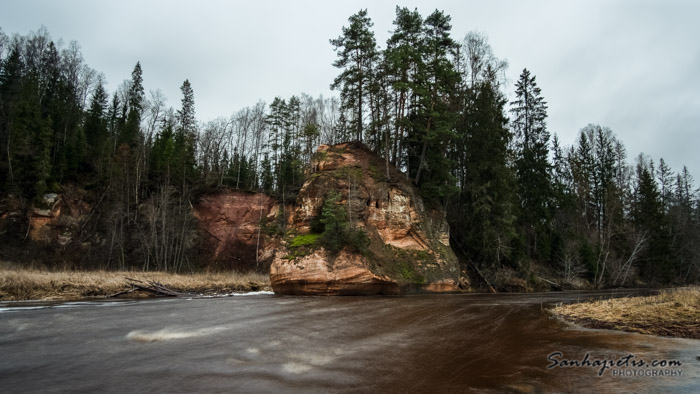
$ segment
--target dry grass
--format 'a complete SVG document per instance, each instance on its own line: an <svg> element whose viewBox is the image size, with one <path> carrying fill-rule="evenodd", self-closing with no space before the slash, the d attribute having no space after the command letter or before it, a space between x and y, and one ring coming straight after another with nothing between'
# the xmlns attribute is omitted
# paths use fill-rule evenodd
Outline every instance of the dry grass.
<svg viewBox="0 0 700 394"><path fill-rule="evenodd" d="M552 311L559 316L587 327L613 329L656 335L692 338L700 339L700 288L695 287L661 291L660 295L641 297L629 297L587 302L568 305L557 306Z"/></svg>
<svg viewBox="0 0 700 394"><path fill-rule="evenodd" d="M0 265L0 300L5 301L32 300L73 300L108 296L131 288L124 278L131 278L144 281L156 281L171 289L182 292L202 294L223 294L239 291L271 290L269 276L255 273L242 274L236 273L201 273L185 275L157 272L118 272L96 271L53 271L20 269Z"/></svg>

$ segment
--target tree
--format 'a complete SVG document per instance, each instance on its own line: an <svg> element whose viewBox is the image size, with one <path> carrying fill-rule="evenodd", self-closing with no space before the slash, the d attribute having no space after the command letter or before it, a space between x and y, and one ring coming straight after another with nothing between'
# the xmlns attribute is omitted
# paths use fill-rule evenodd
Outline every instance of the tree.
<svg viewBox="0 0 700 394"><path fill-rule="evenodd" d="M528 257L547 257L548 250L538 252L538 246L546 246L549 229L549 222L551 218L552 190L550 177L551 171L551 165L548 158L549 152L549 133L546 128L547 106L536 83L535 76L531 76L528 70L524 69L516 85L516 99L511 103L512 125L517 141L516 170L521 211L519 215L520 224L524 232Z"/></svg>
<svg viewBox="0 0 700 394"><path fill-rule="evenodd" d="M488 80L498 89L502 84L502 79L497 76L504 73L508 66L507 61L496 58L491 47L488 43L487 37L483 33L472 31L466 35L461 45L458 49L459 53L456 60L457 61L456 68L462 75L463 82L469 82L468 87L474 89L478 84Z"/></svg>
<svg viewBox="0 0 700 394"><path fill-rule="evenodd" d="M2 165L0 179L6 179L2 184L15 182L15 178L12 161L15 142L13 136L13 127L17 112L22 90L22 82L24 65L21 58L21 49L16 43L12 48L7 58L3 59L2 66L0 70L0 96L2 99L0 102L0 114L2 117L2 122L0 122L0 165Z"/></svg>
<svg viewBox="0 0 700 394"><path fill-rule="evenodd" d="M120 143L124 143L133 148L137 147L141 141L141 133L140 126L144 100L144 93L141 63L137 62L132 72L132 78L129 86L127 100L126 104L128 109L125 125L119 139Z"/></svg>
<svg viewBox="0 0 700 394"><path fill-rule="evenodd" d="M171 174L175 165L175 141L173 128L173 124L164 118L161 130L156 135L151 149L150 160L150 170L149 175L154 184L160 186L166 186L170 184L171 180Z"/></svg>
<svg viewBox="0 0 700 394"><path fill-rule="evenodd" d="M395 27L391 37L387 40L387 48L384 54L388 81L395 94L394 122L393 153L391 160L398 169L402 166L402 156L406 148L404 140L412 126L411 113L416 109L419 86L425 66L423 62L423 19L417 10L411 11L407 8L403 8L396 6L396 17L393 23Z"/></svg>
<svg viewBox="0 0 700 394"><path fill-rule="evenodd" d="M417 145L421 147L415 172L414 183L422 187L424 194L432 198L437 197L443 200L453 192L450 186L454 182L448 169L450 165L447 161L447 150L455 136L453 132L455 119L453 108L453 101L456 88L459 81L459 75L454 69L450 57L457 45L450 36L451 26L451 17L437 10L425 19L423 35L424 39L425 87L420 97L421 106L419 116L424 123L414 129ZM429 172L428 180L422 181L421 176L424 171Z"/></svg>
<svg viewBox="0 0 700 394"><path fill-rule="evenodd" d="M363 142L363 134L364 110L367 104L366 97L369 91L370 75L377 59L378 52L374 33L370 30L373 25L366 9L360 11L349 18L349 27L342 27L342 35L335 39L330 40L339 58L332 65L343 70L331 85L331 89L340 89L340 95L343 109L348 111L352 114L351 127L355 132L354 139Z"/></svg>
<svg viewBox="0 0 700 394"><path fill-rule="evenodd" d="M512 245L515 234L514 196L512 185L514 177L512 170L508 165L509 147L512 136L507 126L507 119L503 111L506 100L488 80L479 84L472 98L466 101L467 106L459 126L464 142L464 173L460 203L455 207L459 211L454 215L450 215L450 225L460 239L464 241L470 259L490 268L499 268L505 263L511 261Z"/></svg>
<svg viewBox="0 0 700 394"><path fill-rule="evenodd" d="M86 157L90 166L98 175L101 179L104 169L105 160L108 156L108 140L107 105L108 96L101 82L97 84L93 93L87 113L84 128L84 132L88 149Z"/></svg>
<svg viewBox="0 0 700 394"><path fill-rule="evenodd" d="M189 80L186 79L180 88L183 95L181 102L181 109L177 111L177 119L179 123L179 127L185 134L192 135L196 134L196 124L194 100L194 93Z"/></svg>
<svg viewBox="0 0 700 394"><path fill-rule="evenodd" d="M342 249L344 240L348 227L348 220L346 214L346 210L339 204L341 196L339 192L335 190L331 190L326 196L322 207L321 220L324 229L320 238L322 244L330 253L337 253Z"/></svg>
<svg viewBox="0 0 700 394"><path fill-rule="evenodd" d="M326 194L322 208L320 221L323 227L323 230L320 236L321 245L332 254L337 254L343 247L347 246L356 252L363 253L369 242L365 232L361 229L354 228L350 224L346 209L340 204L341 194L336 190L331 190Z"/></svg>
<svg viewBox="0 0 700 394"><path fill-rule="evenodd" d="M195 114L194 99L194 94L191 86L188 80L185 80L180 88L183 95L181 109L177 111L176 115L177 125L177 130L174 136L175 148L174 153L178 172L174 179L182 188L183 193L187 183L192 183L195 178L194 170L196 163L195 155L197 130Z"/></svg>
<svg viewBox="0 0 700 394"><path fill-rule="evenodd" d="M671 227L672 248L673 256L676 261L676 269L675 276L681 283L691 283L700 276L700 243L697 239L700 235L700 217L698 213L700 206L697 199L698 191L694 185L694 181L685 165L683 170L677 175L673 203L668 214Z"/></svg>
<svg viewBox="0 0 700 394"><path fill-rule="evenodd" d="M664 213L668 213L673 197L673 189L674 175L671 169L665 162L663 158L660 158L656 174L658 182L661 201Z"/></svg>
<svg viewBox="0 0 700 394"><path fill-rule="evenodd" d="M649 244L642 257L641 273L649 283L668 281L670 274L669 250L670 240L667 232L661 199L658 187L650 171L653 165L639 161L637 168L637 184L634 209L633 213L634 223L638 230L646 233L649 238Z"/></svg>

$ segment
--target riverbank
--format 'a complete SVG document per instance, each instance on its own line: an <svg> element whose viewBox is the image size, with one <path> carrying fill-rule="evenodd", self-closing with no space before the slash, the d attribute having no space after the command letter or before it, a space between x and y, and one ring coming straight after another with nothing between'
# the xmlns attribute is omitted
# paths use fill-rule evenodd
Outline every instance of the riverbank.
<svg viewBox="0 0 700 394"><path fill-rule="evenodd" d="M651 296L629 297L585 302L558 306L552 309L552 314L585 327L591 328L612 329L653 335L700 339L700 287L663 290L657 295Z"/></svg>
<svg viewBox="0 0 700 394"><path fill-rule="evenodd" d="M145 282L157 282L168 288L179 292L209 295L219 295L240 292L271 290L269 276L264 274L252 273L241 274L233 272L215 273L177 274L163 272L105 271L51 271L0 266L0 301L15 301L32 300L51 301L74 300L93 298L102 298L132 289L125 278L129 278ZM138 293L131 293L132 296L144 295Z"/></svg>

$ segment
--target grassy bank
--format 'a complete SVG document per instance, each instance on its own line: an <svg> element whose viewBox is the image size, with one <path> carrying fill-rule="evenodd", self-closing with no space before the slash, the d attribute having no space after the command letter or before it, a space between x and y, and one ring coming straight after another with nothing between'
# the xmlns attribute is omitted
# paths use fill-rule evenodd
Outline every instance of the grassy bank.
<svg viewBox="0 0 700 394"><path fill-rule="evenodd" d="M620 298L557 306L551 311L556 315L586 327L593 328L613 329L655 335L700 339L700 288L683 288L681 289L665 290L654 296Z"/></svg>
<svg viewBox="0 0 700 394"><path fill-rule="evenodd" d="M201 273L184 275L161 272L154 272L60 271L31 270L0 266L0 301L39 300L72 300L103 297L131 289L125 278L130 278L147 282L155 281L169 288L180 292L212 295L229 293L239 291L271 290L268 275L253 273L244 274L234 273Z"/></svg>

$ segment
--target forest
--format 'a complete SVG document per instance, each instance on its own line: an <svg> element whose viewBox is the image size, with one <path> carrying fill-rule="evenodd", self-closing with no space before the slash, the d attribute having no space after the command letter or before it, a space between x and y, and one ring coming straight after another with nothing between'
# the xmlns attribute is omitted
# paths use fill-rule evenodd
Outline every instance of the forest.
<svg viewBox="0 0 700 394"><path fill-rule="evenodd" d="M496 56L483 33L469 32L461 39L453 35L450 16L438 10L427 16L398 6L388 42L378 44L366 9L351 16L328 47L336 53L337 78L329 82L338 97L313 97L307 94L258 102L213 120L198 121L195 110L195 87L184 77L180 108L167 107L161 91L144 92L142 66L137 60L131 74L114 92L107 92L104 75L86 65L78 43L58 44L43 27L26 35L0 33L0 217L10 201L19 201L23 209L44 204L44 194L78 190L97 210L82 224L80 241L103 245L74 257L75 267L84 268L189 271L213 268L199 258L190 238L194 223L191 207L201 195L223 189L261 192L292 203L303 184L317 145L361 141L386 162L406 173L428 204L447 212L452 242L464 263L493 278L506 271L527 279L537 266L568 282L585 281L595 287L697 283L700 278L700 201L697 187L687 168L672 170L661 157L656 161L644 154L629 154L614 132L603 125L583 125L573 146L563 146L547 128L548 104L532 70L524 69L513 86L514 100L507 101L506 61ZM26 240L27 226L20 223L0 231L0 259L17 261L16 248L44 250Z"/></svg>

